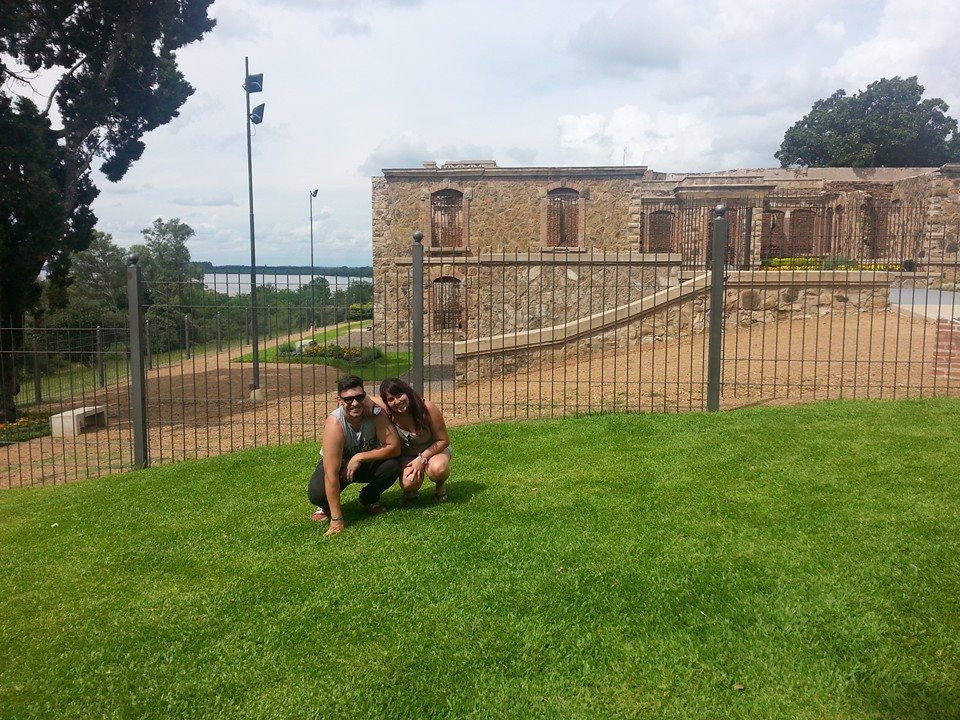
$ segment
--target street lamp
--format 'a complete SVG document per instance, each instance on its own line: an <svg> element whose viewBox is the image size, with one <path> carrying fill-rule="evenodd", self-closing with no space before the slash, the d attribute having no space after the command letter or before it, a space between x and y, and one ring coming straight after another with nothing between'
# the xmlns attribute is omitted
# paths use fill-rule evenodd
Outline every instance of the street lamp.
<svg viewBox="0 0 960 720"><path fill-rule="evenodd" d="M249 227L251 262L250 280L251 290L251 326L253 361L252 380L249 386L252 400L262 399L263 395L260 389L258 327L256 296L256 270L255 237L251 137L251 124L260 124L263 119L265 104L260 104L251 111L250 104L250 94L262 91L263 73L253 75L249 74L249 61L245 56L245 81L243 85L246 99L246 130L249 200Z"/></svg>
<svg viewBox="0 0 960 720"><path fill-rule="evenodd" d="M311 278L311 326L315 325L315 294L314 271L314 244L313 221L313 199L318 195L318 189L314 189L309 192L310 218L310 256Z"/></svg>

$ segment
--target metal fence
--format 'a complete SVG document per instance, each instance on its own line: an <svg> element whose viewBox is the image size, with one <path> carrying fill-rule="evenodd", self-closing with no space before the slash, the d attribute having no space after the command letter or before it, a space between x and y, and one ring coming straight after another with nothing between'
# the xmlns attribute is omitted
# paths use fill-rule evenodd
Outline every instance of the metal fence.
<svg viewBox="0 0 960 720"><path fill-rule="evenodd" d="M960 386L960 281L955 228L912 224L909 249L887 232L888 259L876 257L877 243L855 258L847 251L775 256L746 270L730 259L730 237L739 237L736 217L708 220L715 250L703 250L715 267L689 263L682 252L603 251L563 247L532 251L430 247L412 241L410 255L377 266L373 278L260 277L256 311L258 364L252 363L253 321L247 276L207 276L203 283L140 283L138 268L129 267L132 327L115 329L22 328L22 344L0 344L0 370L13 367L21 384L17 405L40 426L51 427L79 408L105 408L80 419L78 432L28 438L4 428L0 485L7 487L51 483L257 446L319 439L323 417L335 407L335 379L348 372L362 375L373 393L384 376L405 376L441 406L450 425L492 419L544 418L595 412L676 412L837 398L893 398L956 395Z"/></svg>

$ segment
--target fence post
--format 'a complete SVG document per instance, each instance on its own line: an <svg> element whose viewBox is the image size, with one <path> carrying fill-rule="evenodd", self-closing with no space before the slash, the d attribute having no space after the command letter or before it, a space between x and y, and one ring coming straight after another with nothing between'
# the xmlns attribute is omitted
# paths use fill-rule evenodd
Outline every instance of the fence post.
<svg viewBox="0 0 960 720"><path fill-rule="evenodd" d="M105 387L105 365L103 357L103 340L102 327L97 325L96 332L96 341L97 373L98 385L101 389Z"/></svg>
<svg viewBox="0 0 960 720"><path fill-rule="evenodd" d="M420 230L413 233L412 256L412 274L411 337L413 362L411 370L411 386L423 396L424 349L423 266L423 248L422 244L423 234Z"/></svg>
<svg viewBox="0 0 960 720"><path fill-rule="evenodd" d="M33 377L35 397L35 402L39 405L42 401L42 388L40 368L37 344L37 332L35 327L32 340L33 356Z"/></svg>
<svg viewBox="0 0 960 720"><path fill-rule="evenodd" d="M720 409L725 288L725 272L728 222L724 216L726 209L722 203L716 206L713 227L711 262L711 282L709 328L707 410L714 413Z"/></svg>
<svg viewBox="0 0 960 720"><path fill-rule="evenodd" d="M192 355L191 350L190 321L190 317L189 314L185 314L184 317L185 343L186 355L186 359L191 359Z"/></svg>
<svg viewBox="0 0 960 720"><path fill-rule="evenodd" d="M221 315L219 310L216 315L216 342L217 352L222 352L222 343L221 320Z"/></svg>
<svg viewBox="0 0 960 720"><path fill-rule="evenodd" d="M144 364L144 357L149 347L145 342L143 304L142 272L138 262L138 256L132 256L128 258L127 277L127 287L130 335L131 387L131 399L134 463L135 468L144 468L149 466L149 457L146 404L146 376Z"/></svg>

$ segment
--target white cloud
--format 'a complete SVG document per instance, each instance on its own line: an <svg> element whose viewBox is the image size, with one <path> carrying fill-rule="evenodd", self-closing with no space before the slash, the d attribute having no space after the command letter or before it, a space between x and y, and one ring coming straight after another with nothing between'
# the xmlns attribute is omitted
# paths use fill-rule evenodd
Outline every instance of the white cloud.
<svg viewBox="0 0 960 720"><path fill-rule="evenodd" d="M371 24L369 20L348 14L337 14L328 21L328 28L331 35L338 36L352 36L369 35L372 30Z"/></svg>
<svg viewBox="0 0 960 720"><path fill-rule="evenodd" d="M816 26L816 30L818 35L824 38L832 40L839 40L845 35L846 31L845 24L841 21L834 21L826 17L819 20Z"/></svg>
<svg viewBox="0 0 960 720"><path fill-rule="evenodd" d="M683 8L675 3L658 1L644 6L626 5L612 12L601 10L580 26L569 42L569 49L586 57L595 67L607 71L621 71L626 68L638 69L649 68L674 68L679 66L684 50L682 31Z"/></svg>
<svg viewBox="0 0 960 720"><path fill-rule="evenodd" d="M906 77L917 75L920 82L926 89L926 97L937 96L947 100L955 113L960 102L960 54L956 42L956 31L960 24L960 4L952 0L929 0L920 4L907 0L889 0L884 8L880 22L875 32L864 40L847 48L833 65L824 70L825 78L835 86L852 91L865 88L867 84L882 77Z"/></svg>
<svg viewBox="0 0 960 720"><path fill-rule="evenodd" d="M570 151L573 158L589 163L606 164L639 164L664 169L665 164L675 168L687 168L698 165L704 157L712 154L714 131L705 122L689 114L649 113L635 106L629 105L617 108L609 117L596 113L579 116L561 116L557 122L560 146Z"/></svg>
<svg viewBox="0 0 960 720"><path fill-rule="evenodd" d="M960 64L952 35L960 24L960 3L953 0L803 0L527 0L523 2L457 3L375 0L218 0L212 8L220 23L210 35L177 53L187 80L197 88L177 119L146 136L146 152L119 184L98 182L103 191L93 210L121 245L140 241L139 231L155 217L183 217L198 233L189 246L195 259L244 263L249 256L244 100L241 84L244 56L249 56L252 72L264 72L266 116L253 139L258 262L306 264L309 259L309 188L321 189L313 204L317 264L357 264L370 259L370 176L390 167L419 167L424 160L493 159L503 166L637 163L662 171L694 171L777 165L773 157L788 127L840 86L853 91L882 76L918 75L929 97L944 97L956 118L960 112ZM207 205L203 202L231 199L235 204Z"/></svg>
<svg viewBox="0 0 960 720"><path fill-rule="evenodd" d="M215 17L217 21L214 31L219 39L230 40L254 40L260 38L264 31L263 25L259 22L253 14L233 5L229 5L225 2L218 2L214 7L211 14Z"/></svg>
<svg viewBox="0 0 960 720"><path fill-rule="evenodd" d="M358 170L364 174L369 175L380 174L383 168L396 168L418 166L425 160L431 159L431 154L424 139L412 132L403 132L382 140L368 156Z"/></svg>
<svg viewBox="0 0 960 720"><path fill-rule="evenodd" d="M230 193L220 194L221 195L194 197L177 197L171 200L172 204L188 207L219 207L226 206L237 207L238 204Z"/></svg>

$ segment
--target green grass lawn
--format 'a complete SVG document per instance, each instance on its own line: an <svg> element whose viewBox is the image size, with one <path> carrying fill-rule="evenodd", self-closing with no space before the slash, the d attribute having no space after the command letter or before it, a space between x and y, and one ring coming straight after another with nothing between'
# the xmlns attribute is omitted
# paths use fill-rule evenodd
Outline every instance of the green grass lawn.
<svg viewBox="0 0 960 720"><path fill-rule="evenodd" d="M311 338L321 345L330 343L341 337L369 325L370 321L357 321L346 323L342 323L311 335L305 333L301 339L306 340ZM281 336L271 341L269 347L263 339L260 340L264 344L258 352L259 358L262 362L290 362L290 358L279 355L279 347L290 342L298 342L286 336ZM252 351L232 359L232 362L252 362L253 355Z"/></svg>
<svg viewBox="0 0 960 720"><path fill-rule="evenodd" d="M396 487L384 496L391 513L365 518L352 487L345 492L346 532L329 539L309 519L304 486L318 455L315 444L272 447L62 486L0 492L0 718L563 718L950 719L960 713L960 400L833 403L710 414L602 415L563 420L481 425L455 429L451 502L400 508Z"/></svg>
<svg viewBox="0 0 960 720"><path fill-rule="evenodd" d="M380 380L388 377L399 376L409 371L412 363L412 353L387 351L377 360L367 363L351 362L347 360L324 357L314 357L299 355L281 355L279 349L291 341L284 339L260 350L259 355L261 362L326 365L358 376L365 380ZM330 344L340 337L369 325L369 321L358 321L339 325L311 336L319 345ZM252 362L254 353L250 352L233 359L234 362Z"/></svg>
<svg viewBox="0 0 960 720"><path fill-rule="evenodd" d="M312 362L334 367L346 373L354 374L365 380L380 380L390 377L400 376L409 371L412 364L412 352L388 352L373 362L360 364L341 359L321 358L313 358Z"/></svg>
<svg viewBox="0 0 960 720"><path fill-rule="evenodd" d="M73 362L53 372L41 375L41 402L55 402L100 391L100 382L99 371L96 364ZM104 379L107 386L120 382L129 381L130 372L129 363L124 351L118 350L114 347L105 354L104 367ZM36 404L36 392L33 375L28 370L21 378L21 389L16 399L17 407L29 407ZM186 358L185 348L151 354L152 367L156 368L183 362ZM191 349L195 357L216 351L216 340L193 345Z"/></svg>

